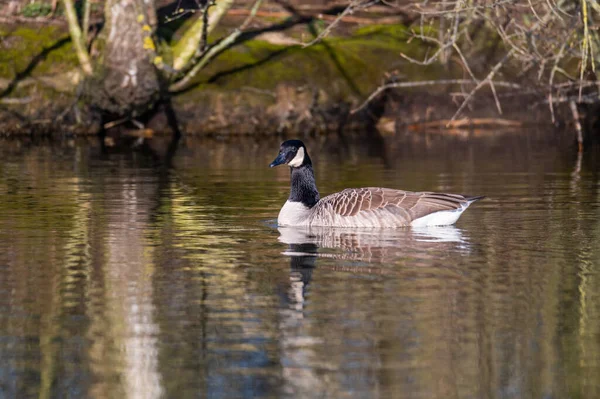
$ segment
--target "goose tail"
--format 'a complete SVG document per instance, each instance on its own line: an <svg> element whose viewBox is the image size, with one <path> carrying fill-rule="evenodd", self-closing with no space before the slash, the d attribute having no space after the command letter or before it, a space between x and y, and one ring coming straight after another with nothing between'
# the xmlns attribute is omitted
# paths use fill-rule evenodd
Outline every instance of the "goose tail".
<svg viewBox="0 0 600 399"><path fill-rule="evenodd" d="M465 200L469 203L469 204L479 200L485 199L487 197L485 196L474 196L464 195Z"/></svg>

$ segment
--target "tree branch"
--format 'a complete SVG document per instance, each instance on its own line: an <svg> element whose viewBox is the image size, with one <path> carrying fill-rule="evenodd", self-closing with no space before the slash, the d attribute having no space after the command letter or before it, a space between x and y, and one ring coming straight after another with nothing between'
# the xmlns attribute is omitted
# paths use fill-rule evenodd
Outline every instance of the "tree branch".
<svg viewBox="0 0 600 399"><path fill-rule="evenodd" d="M367 8L372 5L379 3L379 0L368 1L362 0L352 0L343 12L332 22L315 38L311 41L302 45L304 49L319 42L328 35L335 26L347 15L352 13L357 10Z"/></svg>
<svg viewBox="0 0 600 399"><path fill-rule="evenodd" d="M378 88L359 106L351 111L351 115L361 110L365 107L376 97L385 90L392 88L405 88L427 86L461 84L474 84L478 82L466 79L443 79L439 80L433 80L410 82L399 82L382 85ZM515 83L505 82L495 82L495 85L517 89L522 87Z"/></svg>
<svg viewBox="0 0 600 399"><path fill-rule="evenodd" d="M256 1L252 8L250 13L244 22L233 32L227 37L208 49L196 64L187 72L183 78L172 84L169 88L169 92L177 92L182 91L195 76L202 69L213 59L221 53L233 45L243 31L249 24L255 15L263 0L256 0Z"/></svg>
<svg viewBox="0 0 600 399"><path fill-rule="evenodd" d="M91 5L91 1L89 0L84 0L83 20L82 21L82 39L85 44L87 49L88 39L89 23L90 19Z"/></svg>
<svg viewBox="0 0 600 399"><path fill-rule="evenodd" d="M63 0L71 38L82 69L87 76L91 75L93 71L92 65L85 41L80 28L76 11L74 5L73 0Z"/></svg>
<svg viewBox="0 0 600 399"><path fill-rule="evenodd" d="M173 69L177 71L183 70L193 58L199 49L199 45L205 32L204 21L205 18L201 16L190 27L176 44L173 48ZM208 20L208 27L205 29L207 34L211 33L214 28L225 14L232 6L235 0L217 0L213 10Z"/></svg>
<svg viewBox="0 0 600 399"><path fill-rule="evenodd" d="M578 152L581 153L583 150L583 135L582 130L579 113L575 101L572 100L568 102L572 113L575 126L577 135L578 148Z"/></svg>
<svg viewBox="0 0 600 399"><path fill-rule="evenodd" d="M495 75L505 62L509 59L512 54L514 50L512 48L491 70L488 74L485 79L478 83L463 101L458 109L451 119L451 121L455 120L458 115L459 115L469 102L477 91L484 85L490 83Z"/></svg>
<svg viewBox="0 0 600 399"><path fill-rule="evenodd" d="M211 1L206 1L203 9L202 20L202 32L200 46L200 53L204 53L207 48L208 35L209 15L208 11L211 5L212 5Z"/></svg>

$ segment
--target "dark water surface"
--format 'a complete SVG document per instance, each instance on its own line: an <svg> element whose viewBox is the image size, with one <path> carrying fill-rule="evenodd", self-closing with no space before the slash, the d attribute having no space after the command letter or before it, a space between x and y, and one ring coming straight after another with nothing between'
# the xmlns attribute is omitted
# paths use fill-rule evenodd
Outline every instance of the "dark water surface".
<svg viewBox="0 0 600 399"><path fill-rule="evenodd" d="M96 142L0 143L0 398L221 398L244 397L335 398L600 398L600 154L592 149L580 158L548 133L540 132L523 135L508 134L464 140L431 136L358 139L334 137L307 140L322 195L347 187L378 186L484 195L489 198L472 206L455 226L420 230L375 231L279 229L273 223L288 194L288 169L266 167L278 151L279 140L184 141L176 149L157 139L146 150L102 152Z"/></svg>

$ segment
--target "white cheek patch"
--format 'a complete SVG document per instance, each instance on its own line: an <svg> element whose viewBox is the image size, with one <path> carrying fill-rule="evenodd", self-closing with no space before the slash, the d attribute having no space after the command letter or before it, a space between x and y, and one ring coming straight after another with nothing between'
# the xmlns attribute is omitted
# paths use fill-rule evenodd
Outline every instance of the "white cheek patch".
<svg viewBox="0 0 600 399"><path fill-rule="evenodd" d="M287 164L292 167L297 167L301 166L304 160L304 158L305 152L303 147L300 147L297 152L296 156Z"/></svg>

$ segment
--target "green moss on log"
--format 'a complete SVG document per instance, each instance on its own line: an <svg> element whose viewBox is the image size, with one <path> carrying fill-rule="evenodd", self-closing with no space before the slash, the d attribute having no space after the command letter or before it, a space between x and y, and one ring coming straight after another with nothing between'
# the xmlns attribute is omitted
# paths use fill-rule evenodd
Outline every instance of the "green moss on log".
<svg viewBox="0 0 600 399"><path fill-rule="evenodd" d="M385 66L401 67L402 74L410 76L429 76L438 75L440 71L433 67L425 68L401 61L400 52L419 59L425 52L421 42L415 41L408 43L407 29L402 26L372 26L358 29L351 38L330 38L319 44L309 47L279 45L260 40L249 41L226 52L204 70L195 81L195 89L232 90L248 87L264 90L273 90L279 83L326 88L332 98L345 99L363 97L376 88L382 81L387 70Z"/></svg>
<svg viewBox="0 0 600 399"><path fill-rule="evenodd" d="M0 78L11 79L30 68L28 77L33 77L65 72L78 66L77 57L72 49L68 32L61 28L54 26L29 26L0 25L0 35L3 41L3 48L0 52Z"/></svg>
<svg viewBox="0 0 600 399"><path fill-rule="evenodd" d="M383 82L387 72L397 70L404 79L422 80L434 78L442 74L440 66L418 66L402 59L400 52L418 59L425 57L426 47L416 39L408 43L407 29L402 25L394 26L371 26L357 29L350 38L329 38L323 43L307 48L273 44L259 39L246 42L224 53L200 73L191 89L175 97L176 108L186 114L225 120L232 109L243 114L239 109L268 110L278 109L287 103L297 109L298 105L314 101L303 97L318 95L318 104L328 106L346 103L359 103ZM206 109L208 113L197 115L199 109ZM224 113L221 118L214 117L220 112ZM295 88L295 95L289 88Z"/></svg>

